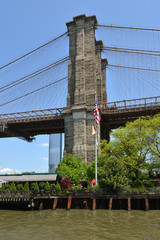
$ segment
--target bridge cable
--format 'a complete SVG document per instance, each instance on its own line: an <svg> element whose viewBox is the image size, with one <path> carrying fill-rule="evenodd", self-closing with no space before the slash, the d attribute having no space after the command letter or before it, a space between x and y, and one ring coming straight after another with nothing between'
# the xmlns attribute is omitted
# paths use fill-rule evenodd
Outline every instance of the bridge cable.
<svg viewBox="0 0 160 240"><path fill-rule="evenodd" d="M160 32L160 29L149 28L145 28L133 27L122 26L108 25L97 24L96 26L98 27L111 28L127 29L134 30L150 31L155 31Z"/></svg>
<svg viewBox="0 0 160 240"><path fill-rule="evenodd" d="M41 90L55 84L62 81L69 78L67 77L69 76L62 78L54 82L44 86L31 92L17 98L11 100L0 105L0 107L1 107L8 104L20 99L32 94Z"/></svg>
<svg viewBox="0 0 160 240"><path fill-rule="evenodd" d="M112 65L108 64L106 67L107 69L108 66L113 67L123 68L132 69L138 70L151 71L160 72L160 69L156 69L142 68L128 66L116 65Z"/></svg>
<svg viewBox="0 0 160 240"><path fill-rule="evenodd" d="M46 71L59 65L63 63L69 59L69 57L64 57L66 58L63 58L49 65L34 72L19 79L15 80L15 81L0 88L0 93L1 93L13 87L26 81L29 80L34 77Z"/></svg>
<svg viewBox="0 0 160 240"><path fill-rule="evenodd" d="M12 64L16 62L29 55L33 53L47 45L51 43L64 36L68 33L68 31L59 36L46 43L31 51L16 59L1 67L0 66L0 70L5 69L3 68L7 67Z"/></svg>
<svg viewBox="0 0 160 240"><path fill-rule="evenodd" d="M108 47L104 46L103 49L104 50L109 51L122 52L127 53L142 54L154 56L160 56L160 54L156 54L159 53L160 53L160 51L146 50L147 49L142 50L144 49L136 49L122 48L112 47Z"/></svg>

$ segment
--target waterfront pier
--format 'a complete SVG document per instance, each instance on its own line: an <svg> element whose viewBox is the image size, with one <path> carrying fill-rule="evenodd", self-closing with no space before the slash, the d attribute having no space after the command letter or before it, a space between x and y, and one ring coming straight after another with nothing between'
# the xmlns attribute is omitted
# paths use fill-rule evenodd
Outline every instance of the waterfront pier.
<svg viewBox="0 0 160 240"><path fill-rule="evenodd" d="M115 195L107 194L103 193L103 194L94 193L88 190L83 191L73 192L69 194L62 194L56 193L52 194L47 194L43 193L43 195L39 193L40 194L26 193L19 193L13 194L1 193L0 196L0 209L4 209L27 210L41 210L50 209L54 210L59 209L65 209L67 210L78 209L94 210L98 209L115 210L121 209L130 211L131 210L146 210L146 211L155 209L156 210L160 209L160 196L159 194L129 195Z"/></svg>

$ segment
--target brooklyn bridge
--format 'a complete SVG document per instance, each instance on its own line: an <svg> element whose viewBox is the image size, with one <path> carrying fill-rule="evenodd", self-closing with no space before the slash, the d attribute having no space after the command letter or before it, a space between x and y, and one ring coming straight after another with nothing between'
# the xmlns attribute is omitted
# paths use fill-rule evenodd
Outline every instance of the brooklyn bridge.
<svg viewBox="0 0 160 240"><path fill-rule="evenodd" d="M59 133L65 133L65 146L64 153L71 153L75 156L82 156L85 161L89 163L94 159L95 150L94 139L91 134L92 125L95 123L94 117L95 91L100 112L101 120L98 126L98 142L102 139L109 139L109 131L123 125L128 121L134 120L141 116L153 115L160 112L160 98L159 94L160 84L160 29L135 28L118 26L100 25L97 21L96 16L89 16L81 15L73 18L73 21L66 23L68 31L41 46L3 66L0 67L0 138L11 137L18 137L28 141L32 141L36 135ZM104 39L99 39L100 35Z"/></svg>

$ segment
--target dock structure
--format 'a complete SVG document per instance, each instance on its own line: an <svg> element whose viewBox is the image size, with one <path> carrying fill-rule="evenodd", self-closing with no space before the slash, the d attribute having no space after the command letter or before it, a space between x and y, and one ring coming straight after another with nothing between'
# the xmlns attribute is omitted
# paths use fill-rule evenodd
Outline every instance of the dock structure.
<svg viewBox="0 0 160 240"><path fill-rule="evenodd" d="M61 194L57 195L45 194L44 195L27 193L21 194L4 194L0 193L0 209L8 209L31 210L39 210L50 209L54 210L59 209L65 209L69 210L74 209L88 209L92 210L101 209L111 210L116 209L122 209L130 211L133 210L143 210L147 211L151 209L156 209L156 210L160 209L160 195L152 195L148 194L142 195L133 195L129 196L121 195L95 195L88 193L84 194Z"/></svg>

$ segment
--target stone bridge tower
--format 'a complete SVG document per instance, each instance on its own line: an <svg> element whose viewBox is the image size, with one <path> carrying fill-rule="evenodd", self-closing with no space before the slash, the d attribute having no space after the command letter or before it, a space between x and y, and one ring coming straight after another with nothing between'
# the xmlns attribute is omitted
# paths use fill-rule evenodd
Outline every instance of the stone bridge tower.
<svg viewBox="0 0 160 240"><path fill-rule="evenodd" d="M79 156L83 157L84 161L88 163L92 162L95 158L95 143L94 145L95 137L91 133L92 125L95 125L94 113L95 95L95 91L97 96L97 101L99 106L107 101L106 86L106 71L107 59L101 59L101 52L103 48L103 44L102 41L96 41L95 36L95 30L97 22L96 16L87 17L84 15L79 15L81 16L74 17L72 21L66 24L68 29L69 35L69 54L68 77L68 85L67 108L63 111L64 116L65 128L65 145L64 154L68 153L72 153L75 157ZM98 126L98 143L101 137L100 130L100 123Z"/></svg>

